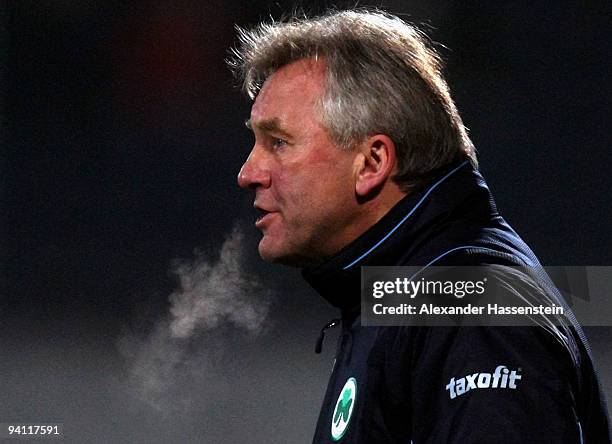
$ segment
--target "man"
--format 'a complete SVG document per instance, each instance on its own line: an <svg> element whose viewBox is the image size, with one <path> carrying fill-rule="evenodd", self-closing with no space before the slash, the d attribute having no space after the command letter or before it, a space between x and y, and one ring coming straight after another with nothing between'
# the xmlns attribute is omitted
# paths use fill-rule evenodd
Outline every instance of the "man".
<svg viewBox="0 0 612 444"><path fill-rule="evenodd" d="M528 442L591 443L610 442L606 410L583 333L577 325L551 330L538 327L362 327L360 320L360 267L372 265L538 265L534 254L499 215L477 165L475 152L440 72L440 60L419 31L393 16L379 12L341 11L316 18L261 25L253 31L240 31L241 43L232 62L254 104L247 125L255 134L255 144L238 177L240 186L255 191L254 206L260 213L255 226L263 232L258 253L268 261L303 267L303 276L319 293L342 312L342 337L314 437L314 443L415 443ZM471 387L480 373L494 388L468 391L462 384L467 380Z"/></svg>

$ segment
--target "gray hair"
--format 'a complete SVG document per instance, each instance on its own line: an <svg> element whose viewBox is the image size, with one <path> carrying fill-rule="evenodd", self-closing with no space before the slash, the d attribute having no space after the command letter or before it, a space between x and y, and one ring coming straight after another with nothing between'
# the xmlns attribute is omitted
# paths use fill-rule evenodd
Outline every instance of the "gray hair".
<svg viewBox="0 0 612 444"><path fill-rule="evenodd" d="M326 80L325 91L319 103L322 120L335 144L350 149L373 134L386 134L395 142L397 151L398 171L393 179L405 192L421 187L448 165L460 159L468 159L477 167L475 150L451 97L448 86L441 74L441 60L427 38L420 30L397 17L377 10L360 10L333 11L316 18L291 18L282 22L263 23L251 30L238 28L239 44L229 62L248 97L254 99L267 78L283 66L302 59L324 59L326 63Z"/></svg>

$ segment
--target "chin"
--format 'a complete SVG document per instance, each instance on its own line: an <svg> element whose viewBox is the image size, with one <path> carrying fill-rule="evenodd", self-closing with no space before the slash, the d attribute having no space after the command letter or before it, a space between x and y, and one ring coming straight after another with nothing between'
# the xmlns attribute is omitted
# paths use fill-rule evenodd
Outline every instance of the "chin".
<svg viewBox="0 0 612 444"><path fill-rule="evenodd" d="M279 242L275 242L271 240L264 235L260 241L258 247L258 251L260 256L264 261L272 263L281 263L284 256L280 247Z"/></svg>
<svg viewBox="0 0 612 444"><path fill-rule="evenodd" d="M262 259L267 262L273 263L277 262L277 258L276 255L271 252L267 249L266 248L262 248L261 243L260 243L258 248L259 254Z"/></svg>
<svg viewBox="0 0 612 444"><path fill-rule="evenodd" d="M268 239L264 236L259 243L258 249L260 257L267 262L285 265L295 267L304 267L316 264L316 261L304 256L291 251L288 249L283 247L282 243L277 241L275 242Z"/></svg>

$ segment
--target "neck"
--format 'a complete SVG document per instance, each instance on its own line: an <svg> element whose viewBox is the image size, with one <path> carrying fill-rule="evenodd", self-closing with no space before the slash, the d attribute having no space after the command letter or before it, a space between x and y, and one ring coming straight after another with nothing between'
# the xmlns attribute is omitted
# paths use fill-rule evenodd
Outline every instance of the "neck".
<svg viewBox="0 0 612 444"><path fill-rule="evenodd" d="M374 196L357 200L356 209L350 219L350 224L344 231L343 235L335 240L334 245L327 245L327 252L317 260L309 265L316 265L324 262L350 244L362 235L369 229L380 221L389 211L393 207L407 195L394 183L389 183Z"/></svg>
<svg viewBox="0 0 612 444"><path fill-rule="evenodd" d="M392 208L408 194L401 190L399 186L392 182L388 182L382 190L373 198L362 203L361 211L364 216L366 226L359 235L363 234L366 230L378 222Z"/></svg>

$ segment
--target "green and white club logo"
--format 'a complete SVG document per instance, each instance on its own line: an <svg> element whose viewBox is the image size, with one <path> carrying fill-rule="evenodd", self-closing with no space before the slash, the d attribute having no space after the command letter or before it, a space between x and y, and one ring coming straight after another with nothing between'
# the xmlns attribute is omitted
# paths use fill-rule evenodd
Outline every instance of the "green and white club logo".
<svg viewBox="0 0 612 444"><path fill-rule="evenodd" d="M350 419L354 409L357 392L357 382L355 378L352 377L348 379L343 388L336 403L332 419L331 428L331 435L333 440L337 441L341 439L345 432L349 424Z"/></svg>

